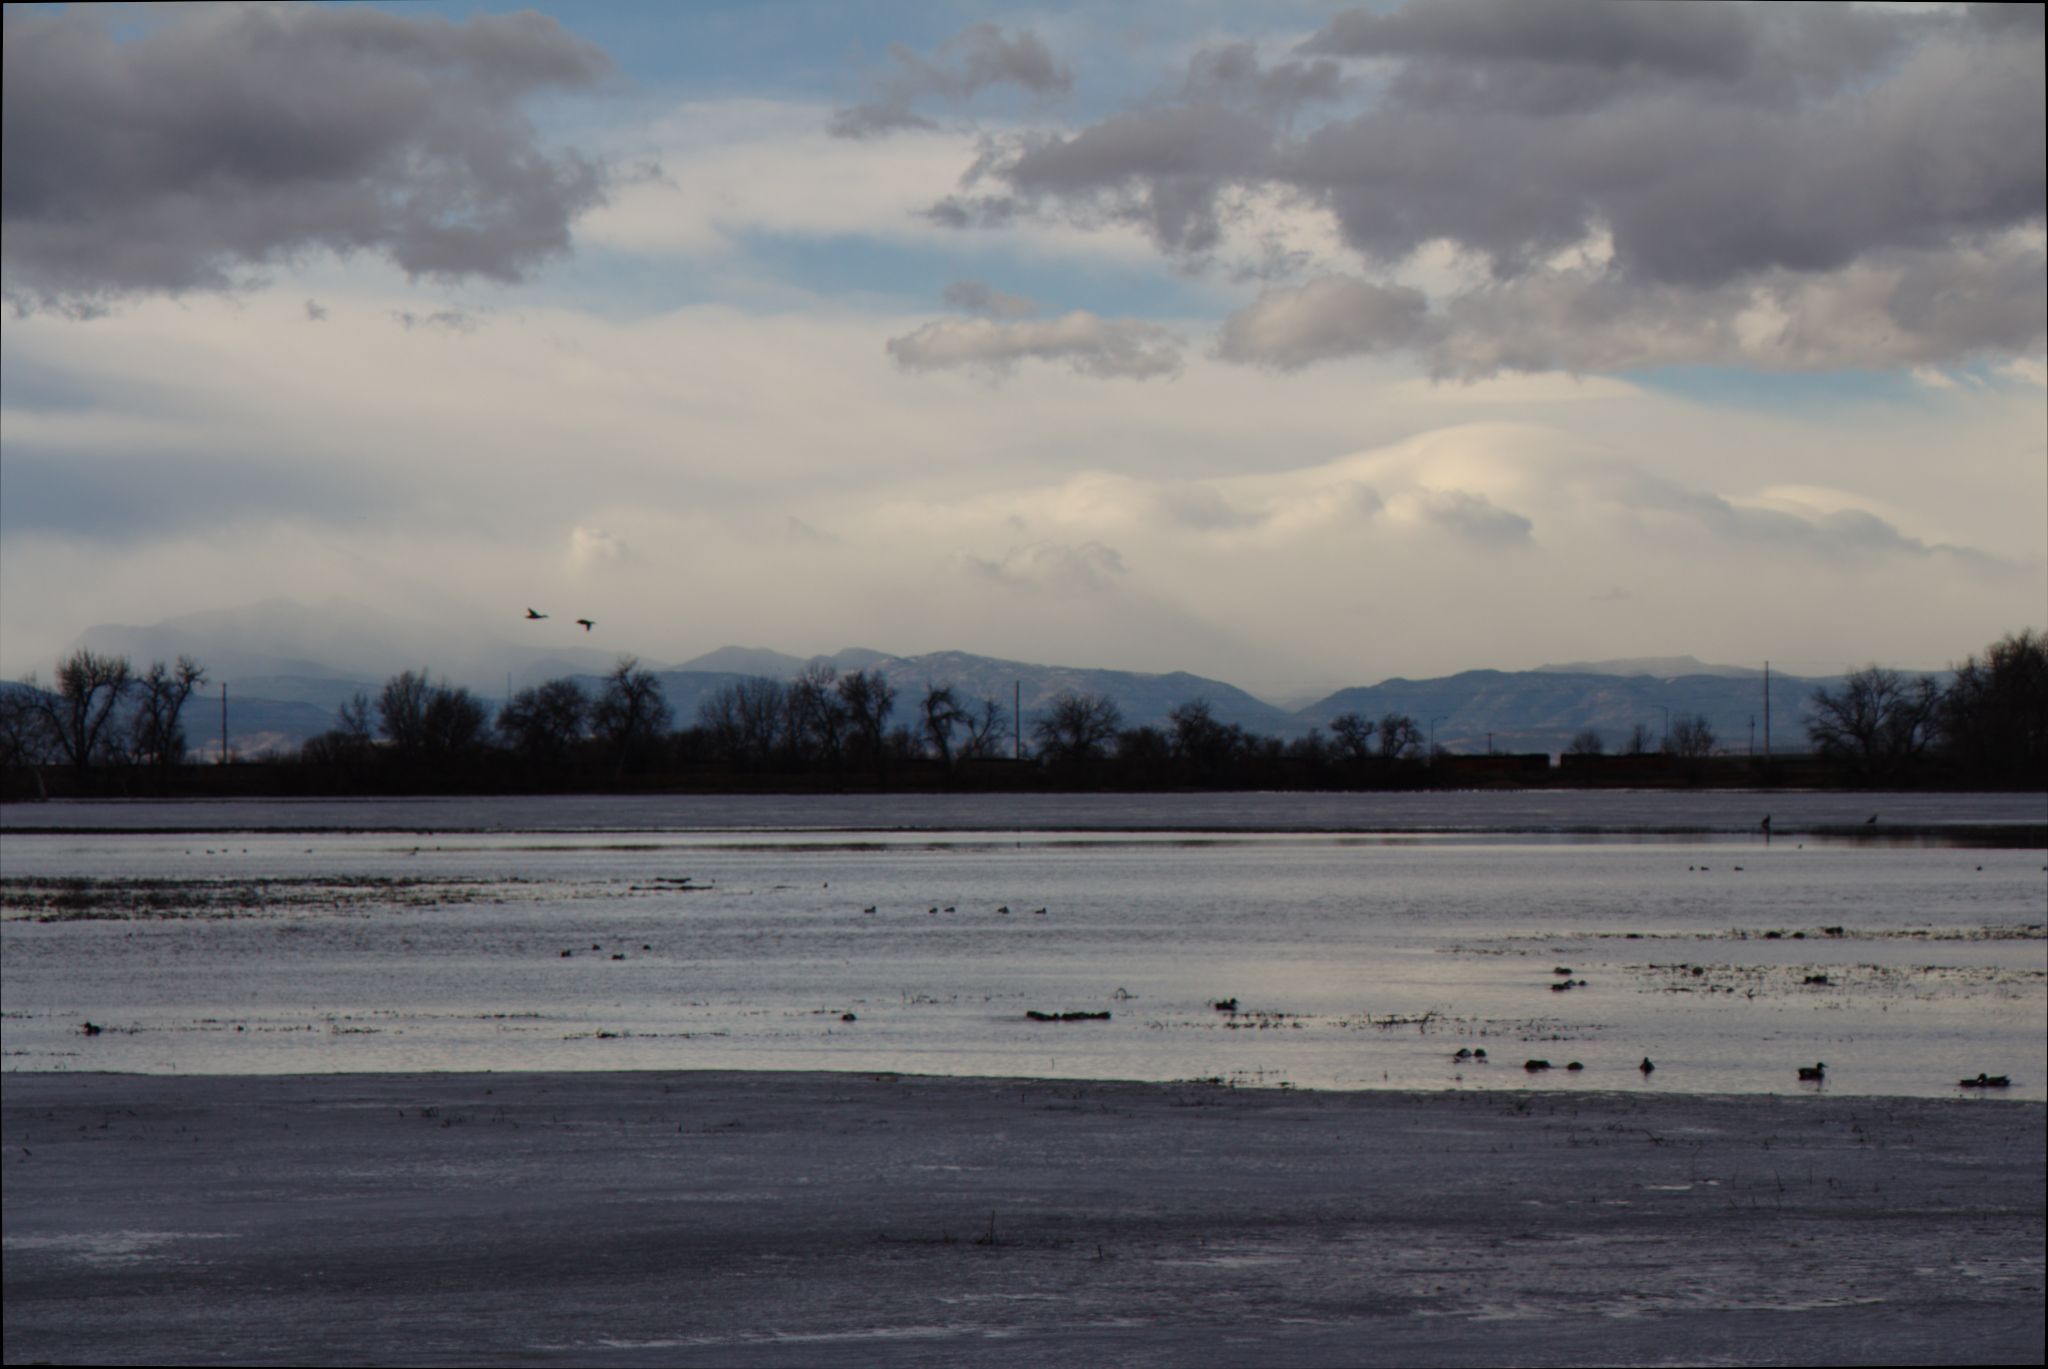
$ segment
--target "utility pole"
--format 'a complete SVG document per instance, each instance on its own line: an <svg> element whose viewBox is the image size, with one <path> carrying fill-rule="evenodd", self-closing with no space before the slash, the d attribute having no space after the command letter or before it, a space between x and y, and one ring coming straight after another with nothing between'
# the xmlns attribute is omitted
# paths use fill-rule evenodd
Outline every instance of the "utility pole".
<svg viewBox="0 0 2048 1369"><path fill-rule="evenodd" d="M221 681L221 743L219 763L224 766L228 760L228 730L227 685L226 680Z"/></svg>
<svg viewBox="0 0 2048 1369"><path fill-rule="evenodd" d="M1021 762L1021 680L1013 680L1013 759Z"/></svg>
<svg viewBox="0 0 2048 1369"><path fill-rule="evenodd" d="M1763 691L1764 734L1764 757L1767 767L1771 757L1771 729L1770 664L1767 659L1764 663Z"/></svg>

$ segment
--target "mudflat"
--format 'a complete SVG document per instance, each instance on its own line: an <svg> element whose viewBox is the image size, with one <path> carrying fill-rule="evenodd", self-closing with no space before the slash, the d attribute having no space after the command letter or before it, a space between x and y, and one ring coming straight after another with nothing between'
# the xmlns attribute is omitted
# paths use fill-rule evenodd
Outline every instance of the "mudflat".
<svg viewBox="0 0 2048 1369"><path fill-rule="evenodd" d="M2028 1101L1825 1097L1260 1091L1216 1086L783 1073L713 1072L226 1077L11 1073L4 1078L5 1357L9 1362L816 1365L1032 1364L1235 1365L2041 1362L2048 1203L2048 1109Z"/></svg>

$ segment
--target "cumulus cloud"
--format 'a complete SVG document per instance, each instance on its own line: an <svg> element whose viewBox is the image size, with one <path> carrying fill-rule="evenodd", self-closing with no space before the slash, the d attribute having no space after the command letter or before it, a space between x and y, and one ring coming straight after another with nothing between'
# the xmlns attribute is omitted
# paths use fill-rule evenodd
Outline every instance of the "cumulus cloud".
<svg viewBox="0 0 2048 1369"><path fill-rule="evenodd" d="M1023 359L1063 362L1077 373L1100 378L1146 379L1177 374L1181 367L1180 342L1169 328L1140 321L1102 319L1083 310L1054 319L1005 321L982 318L939 319L887 342L887 350L898 366L913 371L967 368L995 377L1007 375Z"/></svg>
<svg viewBox="0 0 2048 1369"><path fill-rule="evenodd" d="M2048 215L2042 35L2038 16L1844 6L1621 5L1570 0L1432 0L1392 10L1342 13L1300 46L1301 67L1264 66L1247 46L1204 49L1176 97L1119 112L1073 131L1027 132L989 141L960 188L928 210L932 222L968 230L1032 217L1141 227L1159 249L1186 265L1235 258L1238 272L1271 278L1277 266L1250 205L1261 197L1325 216L1358 275L1312 261L1306 283L1279 281L1224 329L1222 357L1290 370L1319 359L1407 347L1424 350L1437 374L1471 376L1555 366L1610 371L1690 360L1792 368L1944 364L2038 352L2044 340L2043 224ZM1469 267L1462 284L1417 300L1402 277L1424 252L1448 253ZM1342 63L1359 63L1360 90L1311 127L1294 126L1303 104L1334 98Z"/></svg>
<svg viewBox="0 0 2048 1369"><path fill-rule="evenodd" d="M857 139L881 136L901 130L937 127L934 121L913 111L914 101L930 96L958 105L987 87L1009 84L1043 96L1070 90L1072 73L1054 57L1037 36L1029 31L1007 32L993 22L976 23L940 43L929 58L899 43L888 48L894 69L879 81L876 99L835 112L830 128L834 136Z"/></svg>
<svg viewBox="0 0 2048 1369"><path fill-rule="evenodd" d="M88 14L6 11L4 121L0 121L0 198L6 295L16 306L90 315L127 296L233 288L261 268L316 250L383 254L414 278L516 280L569 246L570 222L603 197L603 169L579 152L543 148L521 107L543 91L591 89L611 70L605 54L535 13L474 17L460 24L371 8L190 7L136 38L117 38L106 22Z"/></svg>

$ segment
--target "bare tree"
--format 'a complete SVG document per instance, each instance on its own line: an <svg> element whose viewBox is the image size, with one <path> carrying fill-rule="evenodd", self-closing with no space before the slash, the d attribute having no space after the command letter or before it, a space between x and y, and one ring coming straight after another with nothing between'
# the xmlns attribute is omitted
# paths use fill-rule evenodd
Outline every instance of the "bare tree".
<svg viewBox="0 0 2048 1369"><path fill-rule="evenodd" d="M1033 733L1041 754L1055 761L1078 763L1100 758L1109 743L1115 739L1121 727L1121 712L1107 695L1061 691L1050 700L1046 711L1034 722Z"/></svg>
<svg viewBox="0 0 2048 1369"><path fill-rule="evenodd" d="M189 656L180 655L172 668L159 661L152 664L136 683L137 705L131 720L132 748L138 759L164 773L183 761L186 751L186 736L179 719L190 696L206 679L206 670Z"/></svg>
<svg viewBox="0 0 2048 1369"><path fill-rule="evenodd" d="M1716 741L1715 733L1705 716L1700 714L1680 714L1673 717L1669 733L1664 744L1666 754L1685 759L1698 759L1711 755Z"/></svg>
<svg viewBox="0 0 2048 1369"><path fill-rule="evenodd" d="M48 762L55 754L55 743L43 711L36 706L35 691L25 684L0 684L0 771L12 771L18 768L37 768ZM39 793L43 792L41 770L36 770Z"/></svg>
<svg viewBox="0 0 2048 1369"><path fill-rule="evenodd" d="M952 735L956 727L968 720L968 716L958 703L953 689L949 686L928 685L919 707L919 718L924 739L943 765L950 769L953 761Z"/></svg>
<svg viewBox="0 0 2048 1369"><path fill-rule="evenodd" d="M1345 712L1330 721L1330 726L1338 747L1347 758L1355 763L1362 764L1373 755L1373 738L1377 728L1374 722L1355 712Z"/></svg>
<svg viewBox="0 0 2048 1369"><path fill-rule="evenodd" d="M1812 716L1807 728L1810 741L1823 754L1846 764L1862 779L1871 780L1890 777L1920 755L1934 739L1939 722L1940 693L1931 677L1909 680L1897 672L1872 665L1846 676L1839 692L1817 687L1810 701Z"/></svg>
<svg viewBox="0 0 2048 1369"><path fill-rule="evenodd" d="M517 692L505 703L494 724L502 740L536 766L557 767L567 762L572 748L585 734L591 709L589 697L573 679L559 678Z"/></svg>
<svg viewBox="0 0 2048 1369"><path fill-rule="evenodd" d="M56 673L54 691L43 691L32 673L24 682L30 692L31 706L39 711L60 756L81 774L104 755L113 741L107 730L115 711L128 694L134 679L126 657L103 656L82 648L60 663Z"/></svg>
<svg viewBox="0 0 2048 1369"><path fill-rule="evenodd" d="M985 697L976 710L962 712L964 735L958 754L961 760L982 760L1000 757L1011 720L1008 711L993 697Z"/></svg>
<svg viewBox="0 0 2048 1369"><path fill-rule="evenodd" d="M380 693L377 705L381 733L398 753L409 755L423 751L426 746L426 710L433 687L427 672L407 670L387 679Z"/></svg>
<svg viewBox="0 0 2048 1369"><path fill-rule="evenodd" d="M1981 661L1973 654L1959 667L1941 702L1940 717L1944 746L1971 776L2003 783L2019 782L2034 788L2048 783L2048 637L2025 629L1988 646Z"/></svg>
<svg viewBox="0 0 2048 1369"><path fill-rule="evenodd" d="M1211 775L1227 767L1243 749L1245 740L1242 728L1220 723L1215 719L1212 707L1207 701L1198 699L1178 706L1169 713L1171 728L1170 747L1172 759L1202 775ZM1119 756L1124 754L1120 743Z"/></svg>
<svg viewBox="0 0 2048 1369"><path fill-rule="evenodd" d="M1589 727L1576 733L1567 747L1565 754L1577 756L1599 756L1604 754L1605 746L1603 738L1597 729Z"/></svg>
<svg viewBox="0 0 2048 1369"><path fill-rule="evenodd" d="M848 717L855 746L863 760L878 770L884 765L887 757L886 739L888 719L893 710L896 690L880 672L858 670L839 679L837 693Z"/></svg>
<svg viewBox="0 0 2048 1369"><path fill-rule="evenodd" d="M1654 736L1646 724L1639 722L1634 724L1623 746L1623 753L1630 756L1640 756L1651 753L1656 749Z"/></svg>
<svg viewBox="0 0 2048 1369"><path fill-rule="evenodd" d="M1378 724L1379 754L1383 760L1392 761L1400 758L1424 741L1422 730L1413 719L1404 714L1391 712L1382 717Z"/></svg>
<svg viewBox="0 0 2048 1369"><path fill-rule="evenodd" d="M782 729L784 743L796 761L836 766L842 762L850 722L849 713L839 693L841 683L834 668L822 662L812 662L783 691L785 716Z"/></svg>
<svg viewBox="0 0 2048 1369"><path fill-rule="evenodd" d="M397 754L408 759L449 757L473 751L483 739L487 712L468 689L430 680L425 671L406 671L388 679L381 692L378 705L381 729Z"/></svg>
<svg viewBox="0 0 2048 1369"><path fill-rule="evenodd" d="M592 730L613 754L616 773L623 774L629 768L645 763L671 728L672 714L657 675L641 667L637 658L629 655L620 657L609 674L591 712Z"/></svg>

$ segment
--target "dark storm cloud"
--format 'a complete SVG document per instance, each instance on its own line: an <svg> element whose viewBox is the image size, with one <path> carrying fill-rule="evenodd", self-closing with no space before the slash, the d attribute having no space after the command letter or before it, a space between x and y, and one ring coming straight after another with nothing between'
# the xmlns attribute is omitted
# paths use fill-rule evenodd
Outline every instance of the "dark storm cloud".
<svg viewBox="0 0 2048 1369"><path fill-rule="evenodd" d="M1262 66L1252 42L1236 42L1200 50L1189 62L1182 93L1191 101L1217 100L1244 103L1267 111L1286 112L1303 105L1336 99L1344 86L1339 63L1326 57L1308 61L1290 60Z"/></svg>
<svg viewBox="0 0 2048 1369"><path fill-rule="evenodd" d="M992 85L1013 85L1039 95L1058 94L1071 88L1072 75L1029 30L1010 33L992 23L976 23L940 43L929 58L899 43L888 49L895 69L877 83L879 96L873 101L836 112L829 129L836 136L855 139L881 136L907 128L936 128L935 121L913 112L914 101L929 97L959 104Z"/></svg>
<svg viewBox="0 0 2048 1369"><path fill-rule="evenodd" d="M1067 136L1025 135L984 153L959 193L932 209L933 220L967 229L1032 214L1142 225L1163 251L1190 262L1218 256L1246 192L1269 192L1325 210L1366 272L1393 270L1421 247L1448 244L1490 272L1492 289L1436 302L1427 326L1372 291L1348 286L1360 315L1293 330L1264 352L1247 341L1255 314L1292 302L1277 289L1225 331L1223 356L1283 366L1395 345L1450 347L1438 369L1473 374L1575 352L1603 367L1735 359L1736 318L1760 294L1794 311L1771 365L1868 364L1870 348L1807 307L1833 306L1877 276L1891 280L1881 354L1937 363L2040 345L2038 293L2010 294L2037 276L2047 188L2040 14L1928 12L1834 5L1657 5L1548 0L1428 0L1387 13L1344 13L1299 48L1314 63L1340 62L1367 101L1298 131L1294 111L1244 95L1278 75L1322 99L1334 78L1311 66L1261 68L1250 50L1219 47L1196 57L1178 99L1116 114ZM1491 358L1456 326L1458 314L1487 314L1510 340ZM1573 341L1555 332L1568 319L1577 328L1612 321L1610 332ZM1600 250L1577 268L1559 267L1558 254L1594 242ZM1314 303L1341 303L1328 286Z"/></svg>
<svg viewBox="0 0 2048 1369"><path fill-rule="evenodd" d="M538 92L590 88L610 71L604 54L536 13L475 17L461 24L361 8L191 8L134 40L119 42L103 24L80 14L7 13L5 24L4 126L0 178L7 297L18 306L89 314L126 295L230 288L260 267L315 249L380 252L413 276L515 280L568 246L571 219L602 198L602 168L584 156L541 148L520 107Z"/></svg>

